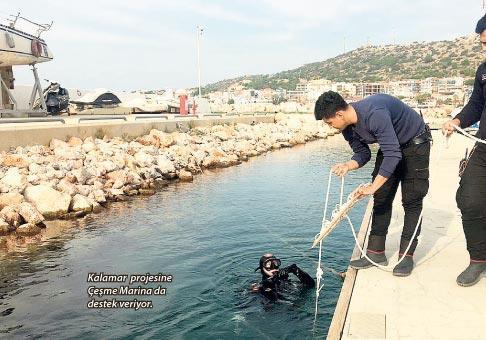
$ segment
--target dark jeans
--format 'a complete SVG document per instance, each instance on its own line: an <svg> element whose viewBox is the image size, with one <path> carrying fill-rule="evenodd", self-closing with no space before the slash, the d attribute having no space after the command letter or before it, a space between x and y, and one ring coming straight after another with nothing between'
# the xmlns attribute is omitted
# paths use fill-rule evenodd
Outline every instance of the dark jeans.
<svg viewBox="0 0 486 340"><path fill-rule="evenodd" d="M392 205L399 185L401 182L402 194L402 204L405 212L403 229L401 239L401 243L410 242L422 210L423 200L428 191L429 185L429 173L430 141L419 145L413 145L402 149L402 158L394 172L381 188L375 192L372 223L370 235L386 237L392 214ZM378 173L378 171L383 160L383 154L380 149L377 154L375 166L372 176L374 180ZM414 240L415 245L411 247L409 253L412 254L415 249L417 237L420 233L421 225L420 225Z"/></svg>
<svg viewBox="0 0 486 340"><path fill-rule="evenodd" d="M456 194L456 201L462 215L463 227L466 239L467 247L471 259L482 261L486 260L486 145L482 144L478 144L472 154L468 162L466 169L461 177L460 184Z"/></svg>

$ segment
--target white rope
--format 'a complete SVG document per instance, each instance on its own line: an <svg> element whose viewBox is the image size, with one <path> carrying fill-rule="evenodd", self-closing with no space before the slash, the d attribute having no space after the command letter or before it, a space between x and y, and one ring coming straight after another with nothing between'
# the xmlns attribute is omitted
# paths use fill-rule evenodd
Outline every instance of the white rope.
<svg viewBox="0 0 486 340"><path fill-rule="evenodd" d="M486 144L486 140L483 140L474 136L470 134L460 127L456 125L452 124L453 128L454 128L464 136L479 143Z"/></svg>
<svg viewBox="0 0 486 340"><path fill-rule="evenodd" d="M360 245L353 225L347 213L346 216L353 234L356 244L362 256L375 266L383 270L387 271L391 268L396 266L402 262L406 256L413 242L409 242L409 243L404 253L395 264L390 264L386 266L377 263L368 257L366 253ZM318 310L318 301L320 292L324 286L320 284L323 273L321 266L322 252L322 245L323 239L319 243L318 263L316 273L316 292L315 311L314 322L316 321ZM328 182L322 225L323 225L327 222L326 218L332 175L332 170L329 171ZM343 207L344 185L344 175L341 179L340 198L340 202L337 208ZM419 226L422 220L422 211L419 217L411 240L415 238ZM370 214L370 218L368 224L368 230L372 221L372 214ZM351 195L349 195L347 200L351 199Z"/></svg>
<svg viewBox="0 0 486 340"><path fill-rule="evenodd" d="M320 291L323 287L319 284L323 275L323 271L321 266L322 252L322 239L319 243L318 261L316 273L316 296L315 305L314 326L316 321L318 309L318 303ZM330 191L331 181L332 177L329 176L327 185L327 189L324 208L323 217L322 221L321 226L325 224L326 220L327 211Z"/></svg>
<svg viewBox="0 0 486 340"><path fill-rule="evenodd" d="M377 267L383 270L387 270L387 271L391 268L396 266L402 262L410 248L413 242L409 242L409 243L403 255L399 259L396 263L392 264L384 265L378 264L368 257L366 253L360 245L356 235L355 228L347 214L346 217L352 230L356 245L357 245L361 253L361 255ZM423 213L420 214L413 234L411 240L413 240L417 234L418 228L422 220ZM343 193L344 185L344 177L342 177L341 185L340 204L342 206ZM372 213L368 223L368 228L370 227L372 220ZM332 177L332 171L330 171L329 176ZM327 206L327 200L326 203Z"/></svg>
<svg viewBox="0 0 486 340"><path fill-rule="evenodd" d="M403 254L396 263L385 265L378 264L368 257L365 250L361 246L357 237L354 226L349 216L346 213L346 218L350 227L356 244L362 256L375 266L382 270L389 271L393 266L393 268L402 262L406 256L413 242L409 242L407 247ZM318 266L317 264L316 279L317 283L316 288L316 297L315 308L314 325L316 320L318 309L318 301L320 292L324 286L320 284L321 278L322 280L323 271L321 267L322 253L322 245L323 239L319 243ZM332 169L329 174L322 224L323 225L327 222L326 218L332 175ZM471 135L458 126L454 125L452 126L465 137L480 143L486 144L486 141ZM434 163L438 162L442 155L442 148L449 148L449 136L447 136L444 143L441 148L439 148L438 156ZM344 175L341 179L340 202L337 208L343 207L344 185ZM410 240L414 240L418 230L418 228L423 218L423 207L420 214L413 234ZM372 222L372 212L368 222L367 231L370 227Z"/></svg>

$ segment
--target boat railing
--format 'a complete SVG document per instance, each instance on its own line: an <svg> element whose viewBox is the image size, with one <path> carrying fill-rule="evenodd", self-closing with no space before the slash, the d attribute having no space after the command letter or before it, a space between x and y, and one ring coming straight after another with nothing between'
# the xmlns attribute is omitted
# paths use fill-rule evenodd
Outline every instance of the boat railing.
<svg viewBox="0 0 486 340"><path fill-rule="evenodd" d="M124 116L103 116L101 117L82 117L78 119L78 122L85 121L90 121L107 120L122 120L127 121L127 118Z"/></svg>
<svg viewBox="0 0 486 340"><path fill-rule="evenodd" d="M65 125L66 121L62 118L47 117L45 118L16 118L12 119L8 118L1 118L0 120L0 124L19 123L36 123L43 122L41 123L48 122L60 122Z"/></svg>
<svg viewBox="0 0 486 340"><path fill-rule="evenodd" d="M197 115L192 114L188 114L184 115L182 114L178 114L173 117L180 118L197 118Z"/></svg>
<svg viewBox="0 0 486 340"><path fill-rule="evenodd" d="M166 115L159 115L149 114L147 115L139 115L135 116L135 120L140 119L168 119L168 116Z"/></svg>
<svg viewBox="0 0 486 340"><path fill-rule="evenodd" d="M29 23L37 27L36 37L39 38L42 33L46 31L50 30L53 24L52 20L51 23L47 24L42 24L35 22L20 15L20 12L18 12L17 15L9 15L14 19L6 19L11 23L9 24L10 28L15 29L15 25L16 25L18 20L20 19Z"/></svg>
<svg viewBox="0 0 486 340"><path fill-rule="evenodd" d="M217 113L207 113L209 114L205 114L199 115L200 118L209 117L223 117L223 114Z"/></svg>

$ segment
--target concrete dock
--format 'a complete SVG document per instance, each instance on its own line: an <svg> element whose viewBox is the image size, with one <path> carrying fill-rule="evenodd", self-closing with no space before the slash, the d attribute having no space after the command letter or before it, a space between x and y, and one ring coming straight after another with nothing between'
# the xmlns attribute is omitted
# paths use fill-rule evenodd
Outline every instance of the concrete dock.
<svg viewBox="0 0 486 340"><path fill-rule="evenodd" d="M422 231L414 258L416 266L410 277L394 277L391 272L373 268L359 271L349 268L328 334L327 339L486 339L486 277L473 287L464 288L456 285L456 277L469 264L469 260L459 210L456 205L455 194L459 183L458 170L459 161L464 155L466 147L470 150L473 143L456 133L450 138L449 148L444 147L444 139L439 132L435 132L431 157L429 193L424 202L424 215ZM401 193L398 192L394 204L394 210L387 240L386 254L391 264L397 263L398 249L403 220L403 209L401 205ZM361 226L359 237L365 245L369 215L372 211L369 204ZM352 258L359 258L359 250L355 247Z"/></svg>
<svg viewBox="0 0 486 340"><path fill-rule="evenodd" d="M218 114L194 115L154 114L110 115L87 115L63 116L32 118L0 118L0 151L21 146L40 144L47 145L52 138L66 140L73 136L84 139L89 136L101 138L105 135L111 137L133 138L149 133L151 129L157 129L165 132L182 131L195 127L210 127L214 125L241 123L247 124L262 123L275 123L275 113L256 113L254 114Z"/></svg>

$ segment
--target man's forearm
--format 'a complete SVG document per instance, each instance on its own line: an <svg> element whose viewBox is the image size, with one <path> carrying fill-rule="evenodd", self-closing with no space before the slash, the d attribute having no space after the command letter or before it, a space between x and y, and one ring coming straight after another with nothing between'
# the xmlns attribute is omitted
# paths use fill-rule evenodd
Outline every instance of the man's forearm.
<svg viewBox="0 0 486 340"><path fill-rule="evenodd" d="M345 163L348 166L349 170L355 170L361 167L359 165L355 160L349 160L349 161Z"/></svg>
<svg viewBox="0 0 486 340"><path fill-rule="evenodd" d="M373 191L374 192L375 192L389 179L381 175L377 175L374 180L372 184L371 183L371 187Z"/></svg>

